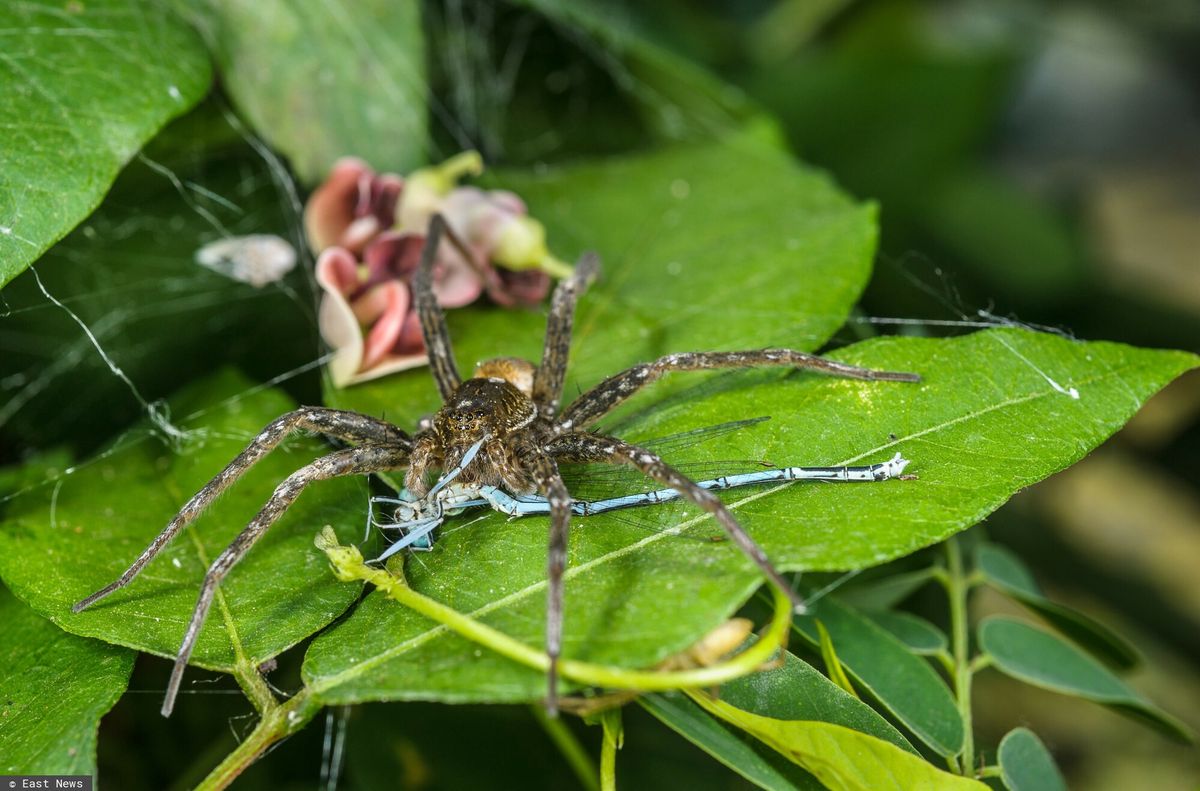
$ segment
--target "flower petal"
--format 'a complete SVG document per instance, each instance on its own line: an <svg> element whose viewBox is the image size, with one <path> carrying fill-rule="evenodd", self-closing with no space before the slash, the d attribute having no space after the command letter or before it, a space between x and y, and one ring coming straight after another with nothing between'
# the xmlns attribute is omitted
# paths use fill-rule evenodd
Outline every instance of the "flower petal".
<svg viewBox="0 0 1200 791"><path fill-rule="evenodd" d="M443 242L436 262L433 289L439 304L448 308L462 307L475 301L483 291L483 279L477 268L465 260L461 254L448 242Z"/></svg>
<svg viewBox="0 0 1200 791"><path fill-rule="evenodd" d="M489 297L500 306L505 307L534 305L542 301L550 290L550 276L544 272L536 270L515 271L489 266L485 274L485 286Z"/></svg>
<svg viewBox="0 0 1200 791"><path fill-rule="evenodd" d="M327 368L335 385L342 387L349 383L358 371L363 358L363 340L361 328L345 295L357 289L357 266L352 255L342 248L333 247L322 253L318 260L316 268L316 280L324 291L319 310L319 326L322 337L331 348L333 353Z"/></svg>
<svg viewBox="0 0 1200 791"><path fill-rule="evenodd" d="M392 279L400 279L409 283L418 266L424 243L422 236L406 232L387 231L372 241L363 254L368 273L368 284L376 284Z"/></svg>
<svg viewBox="0 0 1200 791"><path fill-rule="evenodd" d="M389 374L426 365L428 361L427 355L423 353L415 353L407 355L394 355L386 358L378 364L349 378L346 384L352 385L380 378Z"/></svg>
<svg viewBox="0 0 1200 791"><path fill-rule="evenodd" d="M419 319L415 311L408 313L394 349L397 354L419 354L424 355L425 348Z"/></svg>
<svg viewBox="0 0 1200 791"><path fill-rule="evenodd" d="M310 197L305 207L304 216L305 231L313 250L322 251L338 242L343 232L354 221L360 181L363 177L373 175L372 171L363 160L351 156L337 160L327 179Z"/></svg>
<svg viewBox="0 0 1200 791"><path fill-rule="evenodd" d="M360 300L380 303L381 310L366 336L363 357L360 370L367 370L382 362L391 352L401 334L410 305L410 294L407 285L397 280L392 280L378 286L363 296Z"/></svg>

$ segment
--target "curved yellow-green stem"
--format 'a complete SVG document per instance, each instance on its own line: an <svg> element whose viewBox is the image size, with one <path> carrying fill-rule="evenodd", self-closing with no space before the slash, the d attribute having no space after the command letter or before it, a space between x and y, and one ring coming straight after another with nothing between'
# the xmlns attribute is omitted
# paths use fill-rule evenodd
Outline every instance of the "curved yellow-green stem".
<svg viewBox="0 0 1200 791"><path fill-rule="evenodd" d="M762 637L750 647L723 662L705 667L674 671L634 670L567 659L559 660L559 672L563 677L584 685L643 691L655 691L714 686L751 673L772 659L776 651L785 647L791 620L791 603L782 591L774 590L775 609L770 625ZM344 580L363 580L370 583L394 600L445 626L457 633L504 656L536 670L548 671L549 660L544 650L525 644L413 590L402 580L384 570L367 567L358 549L339 545L332 528L326 526L316 538L316 546L326 553L338 578Z"/></svg>

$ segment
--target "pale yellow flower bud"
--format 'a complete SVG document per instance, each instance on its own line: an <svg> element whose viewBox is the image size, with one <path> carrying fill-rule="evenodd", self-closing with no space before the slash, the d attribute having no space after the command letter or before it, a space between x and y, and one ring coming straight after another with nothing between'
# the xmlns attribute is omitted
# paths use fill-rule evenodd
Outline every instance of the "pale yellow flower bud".
<svg viewBox="0 0 1200 791"><path fill-rule="evenodd" d="M512 218L503 226L491 255L492 263L513 271L540 270L558 278L568 277L571 273L573 268L551 255L546 245L544 225L528 216L518 216Z"/></svg>

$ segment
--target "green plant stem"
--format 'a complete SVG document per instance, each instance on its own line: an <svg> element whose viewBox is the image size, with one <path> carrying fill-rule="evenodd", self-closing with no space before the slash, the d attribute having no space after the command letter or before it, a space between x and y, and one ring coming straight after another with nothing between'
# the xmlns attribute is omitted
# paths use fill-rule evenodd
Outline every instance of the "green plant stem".
<svg viewBox="0 0 1200 791"><path fill-rule="evenodd" d="M310 689L303 689L284 704L273 704L264 712L258 724L246 739L232 752L196 787L198 791L216 791L227 788L242 772L259 758L270 746L300 730L321 710L322 706Z"/></svg>
<svg viewBox="0 0 1200 791"><path fill-rule="evenodd" d="M725 661L714 665L677 671L634 670L565 659L558 662L561 677L586 685L643 691L657 691L716 686L755 671L770 660L786 642L791 622L792 607L786 595L775 589L775 609L771 623L761 639L744 651ZM340 546L332 529L327 527L319 534L315 543L328 556L338 579L367 581L396 601L467 638L525 666L544 672L548 670L550 661L544 650L530 646L409 588L405 582L383 570L366 566L357 548ZM336 678L312 689L318 693L336 682Z"/></svg>
<svg viewBox="0 0 1200 791"><path fill-rule="evenodd" d="M942 666L948 675L952 677L955 670L954 659L947 650L938 650L934 655L934 657Z"/></svg>
<svg viewBox="0 0 1200 791"><path fill-rule="evenodd" d="M547 733L579 780L583 788L589 791L600 791L599 770L588 755L585 749L561 718L549 718L541 705L531 705L530 709L534 717Z"/></svg>
<svg viewBox="0 0 1200 791"><path fill-rule="evenodd" d="M616 742L605 733L602 744L600 775L600 785L601 791L616 791Z"/></svg>
<svg viewBox="0 0 1200 791"><path fill-rule="evenodd" d="M955 694L964 729L964 738L960 764L962 775L974 776L974 751L971 700L972 671L969 653L969 627L967 617L967 600L970 588L970 582L964 573L961 548L957 539L952 537L945 543L947 555L947 568L943 580L947 590L950 609Z"/></svg>
<svg viewBox="0 0 1200 791"><path fill-rule="evenodd" d="M616 755L623 743L622 708L614 708L599 714L603 731L600 771L600 781L601 791L616 791Z"/></svg>
<svg viewBox="0 0 1200 791"><path fill-rule="evenodd" d="M233 668L232 673L236 681L260 715L279 704L278 701L256 666L244 659L237 662Z"/></svg>

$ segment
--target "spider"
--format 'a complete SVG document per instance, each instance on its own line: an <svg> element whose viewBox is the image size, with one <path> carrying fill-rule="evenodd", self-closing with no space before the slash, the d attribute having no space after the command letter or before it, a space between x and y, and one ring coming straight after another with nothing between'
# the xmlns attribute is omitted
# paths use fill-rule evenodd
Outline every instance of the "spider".
<svg viewBox="0 0 1200 791"><path fill-rule="evenodd" d="M670 354L605 379L564 407L560 406L577 299L597 276L601 265L595 253L584 253L571 276L561 281L552 296L540 366L509 356L478 363L471 378L462 379L454 359L444 315L432 291L432 271L438 245L444 236L471 261L465 247L439 215L430 222L426 243L413 284L415 301L433 378L444 404L415 436L385 421L352 411L306 406L275 419L215 477L187 501L166 527L118 579L73 605L77 613L128 584L187 525L254 464L295 431L310 431L350 444L302 467L280 483L262 509L209 567L179 649L162 708L164 717L171 714L186 666L221 580L311 483L339 476L405 470L405 486L418 499L430 491L429 477L437 470L453 471L460 483L495 486L517 495L536 493L546 498L550 512L545 648L549 659L546 706L551 715L557 710L557 664L562 647L563 587L572 499L559 473L559 463L603 463L629 465L711 514L728 536L791 601L799 613L804 611L803 601L719 499L646 449L588 429L638 390L668 372L759 366L790 366L853 379L916 382L918 375L861 368L788 349Z"/></svg>

